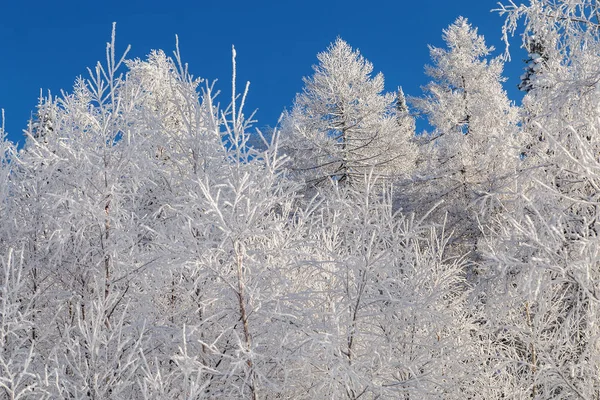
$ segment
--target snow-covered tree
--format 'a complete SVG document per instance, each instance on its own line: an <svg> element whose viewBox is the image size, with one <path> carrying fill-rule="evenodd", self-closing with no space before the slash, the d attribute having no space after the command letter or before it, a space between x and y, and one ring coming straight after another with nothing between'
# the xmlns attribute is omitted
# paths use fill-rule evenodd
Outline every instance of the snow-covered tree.
<svg viewBox="0 0 600 400"><path fill-rule="evenodd" d="M434 65L426 67L426 72L433 79L425 88L425 97L413 99L416 107L427 116L429 123L436 130L421 139L424 144L421 164L414 185L421 193L413 194L421 213L426 213L442 201L434 213L440 221L444 219L444 214L448 212L448 227L454 231L458 240L467 246L466 251L473 250L479 230L475 214L477 208L485 214L499 207L499 195L512 176L519 158L518 149L515 145L517 114L502 87L502 75L503 64L500 58L490 60L486 58L492 50L466 19L461 17L445 30L443 36L447 48L429 48Z"/></svg>
<svg viewBox="0 0 600 400"><path fill-rule="evenodd" d="M545 62L547 61L547 57L545 54L545 47L542 41L533 34L525 36L524 45L528 53L528 58L524 61L528 64L525 69L525 73L520 77L521 81L517 87L521 90L527 92L531 91L535 87L539 85L536 81L543 70Z"/></svg>
<svg viewBox="0 0 600 400"><path fill-rule="evenodd" d="M398 398L432 398L457 396L468 369L470 316L465 311L465 278L462 261L446 258L447 237L430 226L421 226L411 218L392 213L391 195L381 196L376 182L367 179L362 190L346 189L327 200L328 204L316 215L319 219L310 225L319 243L308 269L313 270L311 303L320 310L314 323L321 328L311 335L310 350L317 354L308 358L319 360L310 373L320 385L314 395L325 393L332 397L360 398L363 394L369 397Z"/></svg>
<svg viewBox="0 0 600 400"><path fill-rule="evenodd" d="M409 123L399 125L396 120L393 95L383 93L384 79L382 73L372 76L374 66L362 57L358 50L354 50L344 41L338 38L326 51L318 55L319 64L313 67L315 75L304 79L305 87L302 93L298 94L291 112L285 115L282 124L282 134L285 140L286 151L292 160L290 168L310 185L318 185L330 179L340 182L361 183L364 175L373 171L378 174L393 177L410 172L417 152L411 140L414 135L413 126Z"/></svg>
<svg viewBox="0 0 600 400"><path fill-rule="evenodd" d="M597 81L599 39L597 27L598 5L594 2L533 0L527 5L508 5L501 8L507 16L506 30L515 28L520 18L524 17L526 33L543 39L545 52L542 73L531 81L531 87L524 100L526 114L524 132L533 138L523 160L524 167L517 179L515 202L511 212L501 217L487 247L486 262L489 275L487 308L490 327L505 346L497 346L498 359L494 363L506 386L496 383L504 396L517 392L538 399L595 398L598 392L597 374L599 362L597 333L598 315L597 299L598 199L598 134Z"/></svg>
<svg viewBox="0 0 600 400"><path fill-rule="evenodd" d="M1 110L2 124L0 128L0 217L4 221L8 221L10 213L8 201L10 197L10 179L12 168L10 161L10 158L16 154L15 147L7 138L7 134L4 130L4 110ZM8 229L10 225L8 222L3 224L2 228L0 230L0 251L5 251L6 240L10 237L10 233Z"/></svg>
<svg viewBox="0 0 600 400"><path fill-rule="evenodd" d="M35 303L32 298L23 297L25 293L23 289L26 279L26 272L21 252L16 252L11 248L0 260L0 391L6 399L49 398L49 393L43 389L44 372L37 369L36 362L35 342L31 337L30 332L33 327L33 320L32 315L36 310L32 307Z"/></svg>
<svg viewBox="0 0 600 400"><path fill-rule="evenodd" d="M58 112L56 99L52 97L50 92L47 97L40 95L39 102L35 114L29 122L29 130L31 135L35 138L41 141L48 140L47 135L51 135L54 130L55 120Z"/></svg>

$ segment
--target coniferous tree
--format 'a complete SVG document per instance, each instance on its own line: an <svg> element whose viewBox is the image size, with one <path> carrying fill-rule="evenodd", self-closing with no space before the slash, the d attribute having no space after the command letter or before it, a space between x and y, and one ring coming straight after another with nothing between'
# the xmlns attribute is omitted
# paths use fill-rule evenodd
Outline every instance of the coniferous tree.
<svg viewBox="0 0 600 400"><path fill-rule="evenodd" d="M426 97L414 99L415 106L428 117L430 125L435 128L434 132L422 139L423 159L415 184L420 193L414 193L414 200L419 202L420 212L425 213L443 202L432 215L441 222L447 212L449 228L455 231L456 239L465 246L460 252L475 250L479 229L476 214L481 210L484 214L492 212L499 207L499 195L511 177L518 161L518 153L515 145L517 114L502 87L502 61L498 58L488 61L486 58L492 50L467 20L461 17L444 32L443 36L448 49L431 47L430 52L434 65L426 67L426 73L434 79L424 88Z"/></svg>
<svg viewBox="0 0 600 400"><path fill-rule="evenodd" d="M410 173L416 152L411 140L414 135L413 126L409 123L397 125L394 109L394 96L383 93L384 81L382 73L372 76L374 66L339 37L326 51L318 55L319 64L314 67L314 76L304 79L305 85L304 91L297 96L292 111L283 118L282 131L287 151L292 160L290 168L312 186L321 184L330 179L342 183L363 182L362 175L372 172L390 177ZM405 115L401 115L401 119L411 119Z"/></svg>
<svg viewBox="0 0 600 400"><path fill-rule="evenodd" d="M517 87L521 90L527 92L531 91L537 84L534 82L536 78L542 71L545 61L547 61L547 57L545 54L544 43L534 35L526 35L524 39L524 45L528 53L528 58L524 61L528 64L525 69L525 73L520 77L521 81Z"/></svg>
<svg viewBox="0 0 600 400"><path fill-rule="evenodd" d="M55 120L57 116L57 105L56 100L52 96L50 92L47 97L40 96L39 102L36 108L36 112L35 114L29 123L30 134L35 138L41 141L48 140L45 136L51 135L55 128Z"/></svg>

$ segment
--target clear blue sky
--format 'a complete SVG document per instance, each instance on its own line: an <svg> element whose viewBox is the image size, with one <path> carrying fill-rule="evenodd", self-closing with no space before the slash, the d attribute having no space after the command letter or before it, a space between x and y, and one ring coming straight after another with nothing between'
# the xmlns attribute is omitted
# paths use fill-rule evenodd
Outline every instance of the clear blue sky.
<svg viewBox="0 0 600 400"><path fill-rule="evenodd" d="M193 74L210 80L218 79L217 87L222 90L221 103L225 102L229 91L231 68L231 44L236 46L238 58L238 78L240 87L246 80L252 82L248 107L257 109L258 126L274 126L282 110L291 106L295 95L302 87L302 77L311 74L311 66L316 63L316 54L324 50L337 36L341 36L373 63L376 71L385 73L386 89L391 91L401 84L408 95L421 95L420 87L429 81L422 70L429 61L428 44L442 46L441 32L460 15L467 17L497 50L496 55L505 50L500 39L503 19L489 10L496 8L497 0L411 0L377 1L337 0L267 1L253 0L208 1L204 0L156 1L107 0L99 1L6 1L0 12L0 107L5 109L9 139L23 142L22 130L37 102L40 88L58 94L61 89L70 90L75 79L104 56L105 44L109 40L112 22L117 21L117 45L122 51L128 43L133 47L130 56L143 58L152 49L164 49L169 55L174 48L175 34L179 34L181 51ZM521 96L515 88L523 67L523 52L515 53L504 74L510 79L506 84L510 97L518 101ZM513 41L512 49L517 52L520 42L518 38Z"/></svg>

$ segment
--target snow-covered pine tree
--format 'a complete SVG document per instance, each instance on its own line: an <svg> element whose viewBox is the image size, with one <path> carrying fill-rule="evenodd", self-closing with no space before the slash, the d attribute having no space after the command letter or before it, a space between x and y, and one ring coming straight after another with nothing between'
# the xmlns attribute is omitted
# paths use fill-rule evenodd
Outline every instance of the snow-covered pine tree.
<svg viewBox="0 0 600 400"><path fill-rule="evenodd" d="M45 98L41 93L35 113L29 122L29 130L31 135L38 140L43 141L47 141L46 135L51 135L55 128L55 120L58 112L57 107L58 107L56 99L49 93Z"/></svg>
<svg viewBox="0 0 600 400"><path fill-rule="evenodd" d="M437 209L432 215L440 223L448 212L448 228L455 232L455 239L464 246L458 251L462 254L475 250L479 231L477 220L499 208L500 194L512 175L518 161L518 153L515 147L517 115L502 86L504 79L502 75L503 63L500 58L486 59L492 50L465 18L460 17L442 33L447 48L429 47L433 65L426 67L426 72L433 79L425 88L425 97L413 99L413 103L428 119L435 131L422 138L422 160L414 183L416 191L412 200L419 203L411 208L424 215L437 205Z"/></svg>
<svg viewBox="0 0 600 400"><path fill-rule="evenodd" d="M535 81L537 77L542 71L547 60L547 56L545 54L545 47L542 41L536 35L532 34L524 36L524 46L528 53L528 58L525 60L526 64L525 73L520 78L521 80L518 86L520 90L527 92L531 91L537 85Z"/></svg>
<svg viewBox="0 0 600 400"><path fill-rule="evenodd" d="M304 79L305 87L302 93L298 94L291 112L285 115L282 124L282 136L285 141L286 152L291 158L290 169L311 186L316 186L330 179L342 183L360 184L363 180L363 175L372 172L389 177L406 174L411 170L416 154L415 146L410 142L415 133L411 123L399 125L396 121L394 106L395 100L393 95L383 93L384 79L382 73L372 76L374 66L339 37L325 52L318 54L319 64L313 67L315 75ZM411 118L405 115L401 118Z"/></svg>
<svg viewBox="0 0 600 400"><path fill-rule="evenodd" d="M415 119L410 115L410 111L407 104L406 97L401 86L397 89L396 102L396 116L397 122L400 128L408 131L415 132Z"/></svg>

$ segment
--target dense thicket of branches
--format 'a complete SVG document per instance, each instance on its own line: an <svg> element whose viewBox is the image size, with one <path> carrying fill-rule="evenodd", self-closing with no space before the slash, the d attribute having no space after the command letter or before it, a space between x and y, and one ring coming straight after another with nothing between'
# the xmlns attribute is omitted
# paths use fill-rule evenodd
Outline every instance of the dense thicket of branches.
<svg viewBox="0 0 600 400"><path fill-rule="evenodd" d="M507 37L524 22L523 44L531 52L520 87L526 92L521 108L510 103L503 89L502 58L489 58L492 50L466 19L460 18L443 32L446 48L431 48L432 64L425 69L431 80L420 97L405 99L402 90L386 95L381 74L373 75L373 66L340 38L318 57L319 62L278 129L263 136L243 113L247 90L237 94L234 64L233 95L228 108L220 108L212 85L191 76L177 49L172 57L155 50L143 61L116 54L114 32L105 57L69 94L41 99L21 150L5 139L0 145L0 399L538 399L600 399L600 100L600 5L588 0L530 0L529 5L501 5ZM428 117L432 131L416 134L413 110Z"/></svg>

